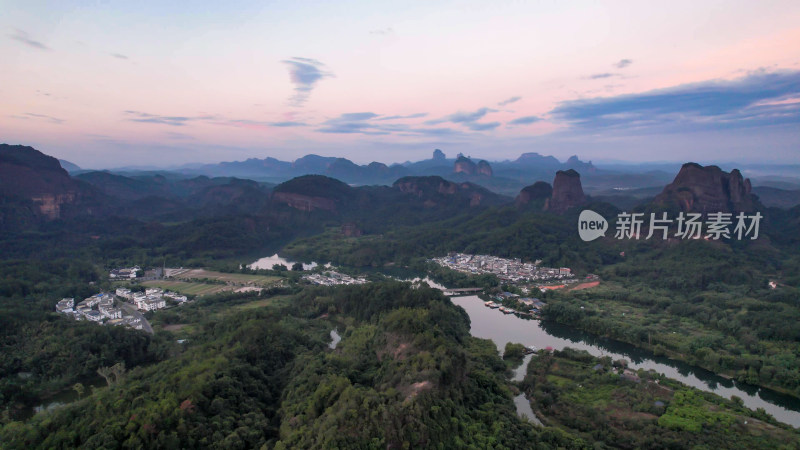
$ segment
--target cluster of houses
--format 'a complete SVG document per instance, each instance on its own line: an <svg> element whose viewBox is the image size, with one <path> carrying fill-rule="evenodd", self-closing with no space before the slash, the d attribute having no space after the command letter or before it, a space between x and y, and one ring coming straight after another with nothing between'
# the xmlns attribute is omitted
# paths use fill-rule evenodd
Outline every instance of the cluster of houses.
<svg viewBox="0 0 800 450"><path fill-rule="evenodd" d="M486 255L476 255L457 253L452 253L447 256L433 259L435 263L463 273L478 274L493 274L501 280L515 283L537 281L568 279L573 277L570 268L551 268L539 266L540 261L529 263L524 263L519 259L509 259Z"/></svg>
<svg viewBox="0 0 800 450"><path fill-rule="evenodd" d="M166 299L170 299L178 303L183 303L188 301L186 296L156 288L147 288L145 292L134 292L126 288L119 288L113 293L98 293L77 303L73 298L64 298L57 302L56 307L57 312L73 316L77 320L88 320L93 322L114 325L125 325L135 329L143 329L142 318L131 314L124 313L117 303L120 299L124 299L133 304L141 311L153 311L167 307Z"/></svg>
<svg viewBox="0 0 800 450"><path fill-rule="evenodd" d="M108 293L100 293L92 296L81 301L76 304L74 298L64 298L57 303L56 307L56 311L60 313L71 315L77 320L86 320L113 325L125 325L137 329L142 329L141 319L130 315L125 315L121 309L116 306L114 296Z"/></svg>
<svg viewBox="0 0 800 450"><path fill-rule="evenodd" d="M520 298L520 296L516 294L508 292L501 292L494 297L499 302L507 300L513 300L522 305L527 309L527 312L519 311L509 308L500 307L501 304L490 301L485 303L486 306L493 309L498 308L503 312L507 314L517 313L527 315L532 315L537 318L540 314L542 309L545 305L543 301L537 298L530 298L526 297Z"/></svg>
<svg viewBox="0 0 800 450"><path fill-rule="evenodd" d="M329 286L347 284L364 284L368 282L365 277L359 277L355 278L350 276L333 271L328 271L320 273L315 273L303 276L303 278L313 284Z"/></svg>
<svg viewBox="0 0 800 450"><path fill-rule="evenodd" d="M143 292L133 292L129 289L125 288L117 288L115 293L119 297L126 299L135 305L138 310L145 311L154 311L166 307L166 299L168 298L180 303L188 301L187 297L173 292L165 292L159 288L148 288Z"/></svg>
<svg viewBox="0 0 800 450"><path fill-rule="evenodd" d="M137 278L137 277L141 270L140 266L136 266L129 268L120 268L111 270L108 277L112 280L129 280Z"/></svg>

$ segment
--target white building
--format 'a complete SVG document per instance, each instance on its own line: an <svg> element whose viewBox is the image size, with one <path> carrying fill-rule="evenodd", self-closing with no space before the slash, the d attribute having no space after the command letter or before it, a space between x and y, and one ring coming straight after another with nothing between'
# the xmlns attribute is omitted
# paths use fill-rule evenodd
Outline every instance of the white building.
<svg viewBox="0 0 800 450"><path fill-rule="evenodd" d="M58 302L56 306L56 311L62 313L74 313L74 298L64 298Z"/></svg>
<svg viewBox="0 0 800 450"><path fill-rule="evenodd" d="M142 303L142 306L138 308L147 311L152 311L164 308L166 307L166 302L163 298L149 297Z"/></svg>
<svg viewBox="0 0 800 450"><path fill-rule="evenodd" d="M118 308L100 308L99 311L103 317L110 319L122 319L122 310Z"/></svg>
<svg viewBox="0 0 800 450"><path fill-rule="evenodd" d="M146 288L145 293L148 296L159 296L163 294L163 290L159 288Z"/></svg>
<svg viewBox="0 0 800 450"><path fill-rule="evenodd" d="M109 276L112 279L134 279L137 277L137 273L141 270L139 266L135 266L131 268L126 268L114 269L110 271Z"/></svg>
<svg viewBox="0 0 800 450"><path fill-rule="evenodd" d="M82 302L81 301L81 305L85 305L91 308L98 304L100 300L97 296L94 296L87 298Z"/></svg>
<svg viewBox="0 0 800 450"><path fill-rule="evenodd" d="M117 288L115 292L117 296L128 299L131 299L133 295L130 289L124 288Z"/></svg>
<svg viewBox="0 0 800 450"><path fill-rule="evenodd" d="M177 302L183 303L188 301L188 299L185 295L181 295L177 293L168 291L163 294L163 297L166 297L171 299Z"/></svg>

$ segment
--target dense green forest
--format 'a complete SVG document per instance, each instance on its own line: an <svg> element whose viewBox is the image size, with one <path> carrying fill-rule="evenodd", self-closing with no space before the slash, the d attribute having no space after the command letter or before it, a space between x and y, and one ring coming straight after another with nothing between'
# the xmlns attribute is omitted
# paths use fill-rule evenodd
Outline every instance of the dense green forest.
<svg viewBox="0 0 800 450"><path fill-rule="evenodd" d="M800 210L770 210L760 240L749 242L580 240L575 232L576 210L562 216L509 206L464 207L442 204L434 208L422 207L419 200L380 186L355 191L341 184L334 186L338 211L296 211L282 204L251 212L229 207L167 219L91 216L15 228L0 236L0 448L198 448L510 448L667 447L702 446L771 448L797 444L797 435L762 414L649 374L637 374L642 383L623 384L614 363L600 361L608 369L598 373L591 357L567 352L536 357L521 387L548 420L543 429L518 418L512 399L518 388L507 380L508 369L521 361L520 346L511 344L501 360L493 343L470 337L468 316L436 291L371 275L372 284L331 288L307 286L296 271L263 271L285 282L262 293L231 293L202 297L188 305L151 314L155 334L70 320L52 311L60 297L82 298L111 287L106 270L118 266L184 266L250 272L240 265L282 249L297 260L339 263L343 272L357 273L363 268L425 274L446 286L500 288L496 276L469 276L434 266L426 259L455 251L543 261L546 266L569 266L579 275L598 273L602 285L583 291L547 292L545 318L626 342L750 383L800 396L800 308ZM20 411L77 385L78 400L27 420ZM98 369L123 367L127 369L97 386ZM329 331L336 328L344 338L335 349L328 349ZM588 206L608 217L618 212L609 205L593 203ZM341 227L347 222L360 232L349 238ZM672 392L648 391L655 381ZM744 427L744 417L760 425Z"/></svg>
<svg viewBox="0 0 800 450"><path fill-rule="evenodd" d="M124 362L128 368L161 360L170 352L170 346L162 336L152 336L121 327L102 327L92 323L69 320L53 311L56 301L63 297L84 298L96 293L101 275L95 266L80 261L63 259L45 262L17 261L0 262L0 349L0 408L10 418L15 405L30 405L42 397L61 390L80 380L97 376L96 369Z"/></svg>
<svg viewBox="0 0 800 450"><path fill-rule="evenodd" d="M534 409L547 425L560 427L595 444L595 448L736 448L741 449L764 448L797 448L800 444L800 432L777 422L762 412L749 410L735 399L728 400L690 388L653 372L625 370L624 361L613 361L609 358L596 358L584 352L567 349L553 353L541 352L532 359L525 377L520 386L530 399Z"/></svg>
<svg viewBox="0 0 800 450"><path fill-rule="evenodd" d="M573 267L586 270L593 270L604 265L621 261L616 243L598 241L587 243L580 240L575 232L577 215L560 216L516 208L508 206L488 209L430 222L420 221L412 226L387 223L383 232L355 238L344 237L332 229L325 233L294 241L283 250L289 255L306 260L331 261L348 266L382 266L388 263L408 265L416 258L427 258L444 255L451 251L489 254L502 257L522 258L528 260L542 259L544 265ZM597 211L614 211L612 206L598 205Z"/></svg>
<svg viewBox="0 0 800 450"><path fill-rule="evenodd" d="M307 288L290 301L277 303L201 322L179 351L161 362L135 367L108 387L96 389L79 401L36 416L27 422L8 421L0 431L0 438L6 448L45 448L82 446L89 448L194 448L199 447L234 448L329 448L333 447L384 448L424 447L429 448L489 447L496 448L584 448L585 442L557 429L538 429L517 417L505 379L505 366L492 343L470 337L468 317L434 289L395 282L336 288ZM335 326L343 330L344 337L334 351L327 348L328 331Z"/></svg>
<svg viewBox="0 0 800 450"><path fill-rule="evenodd" d="M751 384L766 386L800 397L800 332L796 325L800 319L800 289L784 282L772 289L768 284L770 272L777 277L777 269L761 259L757 252L748 252L698 240L673 249L658 248L629 253L624 262L600 269L599 273L606 282L600 287L586 291L553 292L544 313L548 319L572 325L593 333L611 337L721 373ZM782 269L790 269L792 263L788 260Z"/></svg>
<svg viewBox="0 0 800 450"><path fill-rule="evenodd" d="M481 213L413 227L398 226L381 235L346 238L331 231L292 242L285 251L305 259L330 260L356 266L381 266L388 263L430 271L450 286L469 286L456 275L449 276L425 262L425 258L453 251L542 260L545 265L572 267L578 274L598 273L603 281L600 287L585 291L551 292L543 295L552 300L546 310L547 318L597 334L614 338L757 385L800 396L800 336L795 325L800 317L800 240L800 208L789 211L771 209L760 240L742 242L634 240L601 239L593 242L581 242L574 232L575 213L559 216L509 208L488 209ZM775 289L768 286L770 279L776 282Z"/></svg>

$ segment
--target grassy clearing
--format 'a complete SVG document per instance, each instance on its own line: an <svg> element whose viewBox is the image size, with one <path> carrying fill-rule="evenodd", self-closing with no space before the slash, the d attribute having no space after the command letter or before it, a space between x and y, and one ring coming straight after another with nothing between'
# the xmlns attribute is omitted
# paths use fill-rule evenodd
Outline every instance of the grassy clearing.
<svg viewBox="0 0 800 450"><path fill-rule="evenodd" d="M227 285L207 284L198 282L194 282L167 280L154 280L142 282L142 285L150 287L156 287L180 293L186 295L202 296L216 294L224 291L228 291L232 289L232 287Z"/></svg>
<svg viewBox="0 0 800 450"><path fill-rule="evenodd" d="M216 272L203 269L193 269L175 276L176 279L185 280L199 280L206 279L220 281L240 285L248 285L266 287L271 285L280 280L279 277L260 275L243 274Z"/></svg>
<svg viewBox="0 0 800 450"><path fill-rule="evenodd" d="M255 300L255 301L235 306L234 309L239 310L246 310L259 308L263 307L276 305L276 304L285 302L292 297L284 294L283 296L277 296L264 299Z"/></svg>

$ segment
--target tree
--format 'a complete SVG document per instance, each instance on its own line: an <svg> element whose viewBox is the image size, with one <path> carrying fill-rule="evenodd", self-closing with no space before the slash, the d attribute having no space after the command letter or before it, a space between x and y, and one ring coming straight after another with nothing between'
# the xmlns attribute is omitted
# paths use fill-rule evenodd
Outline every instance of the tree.
<svg viewBox="0 0 800 450"><path fill-rule="evenodd" d="M111 373L113 373L115 380L116 383L119 383L122 378L123 378L126 371L125 363L123 362L119 362L110 368Z"/></svg>
<svg viewBox="0 0 800 450"><path fill-rule="evenodd" d="M291 268L292 271L303 271L304 269L303 264L298 262L296 263L294 263Z"/></svg>
<svg viewBox="0 0 800 450"><path fill-rule="evenodd" d="M83 384L81 383L75 383L72 388L76 391L77 394L79 399L82 398L82 397L85 392L85 388Z"/></svg>
<svg viewBox="0 0 800 450"><path fill-rule="evenodd" d="M505 347L503 357L504 360L511 360L513 361L520 360L524 357L526 349L524 345L515 343L508 342Z"/></svg>
<svg viewBox="0 0 800 450"><path fill-rule="evenodd" d="M101 367L97 369L97 373L104 378L110 388L111 384L112 386L112 380L111 378L112 372L111 368L107 367Z"/></svg>

